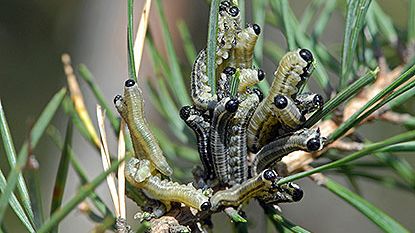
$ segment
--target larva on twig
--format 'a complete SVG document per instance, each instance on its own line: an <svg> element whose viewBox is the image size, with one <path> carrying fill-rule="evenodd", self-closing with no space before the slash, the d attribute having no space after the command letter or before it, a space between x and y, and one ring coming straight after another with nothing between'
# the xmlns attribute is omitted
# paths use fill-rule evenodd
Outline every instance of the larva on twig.
<svg viewBox="0 0 415 233"><path fill-rule="evenodd" d="M234 115L238 108L239 103L236 99L224 98L218 103L213 112L213 113L210 131L210 147L212 155L212 159L214 166L214 170L217 178L221 184L226 184L230 181L229 153L229 148L226 144L227 127L228 123Z"/></svg>
<svg viewBox="0 0 415 233"><path fill-rule="evenodd" d="M320 136L320 129L301 129L291 134L283 136L268 144L263 147L256 155L251 165L251 174L255 175L256 174L269 167L273 164L278 161L283 157L292 152L298 150L302 150L310 152L314 152L322 149L324 142L325 138Z"/></svg>
<svg viewBox="0 0 415 233"><path fill-rule="evenodd" d="M135 81L130 79L125 82L124 92L124 96L118 95L114 98L114 103L118 111L125 121L129 129L133 144L134 151L137 158L149 160L154 167L161 173L167 176L171 176L173 171L167 162L159 145L156 139L152 133L144 116L144 101L141 89L140 89Z"/></svg>
<svg viewBox="0 0 415 233"><path fill-rule="evenodd" d="M161 201L166 207L168 212L170 208L170 202L177 202L185 204L185 205L196 209L200 211L205 211L210 209L211 205L207 196L203 194L202 190L193 188L192 184L184 185L161 178L150 173L149 163L144 160L140 160L132 157L127 163L125 168L126 178L129 182L137 188L141 188L146 195L147 196L152 199Z"/></svg>
<svg viewBox="0 0 415 233"><path fill-rule="evenodd" d="M193 107L189 106L183 106L180 111L180 116L191 129L195 132L197 140L197 144L199 155L203 165L205 174L205 178L210 179L214 179L213 165L209 145L208 143L209 137L210 124L206 116L204 116L202 111L198 110Z"/></svg>
<svg viewBox="0 0 415 233"><path fill-rule="evenodd" d="M210 200L212 205L211 209L215 211L223 207L228 207L230 206L237 207L250 199L255 197L260 196L269 189L275 186L278 177L276 172L270 169L268 169L254 177L249 179L243 183L236 185L231 188L224 190L218 191L212 196Z"/></svg>

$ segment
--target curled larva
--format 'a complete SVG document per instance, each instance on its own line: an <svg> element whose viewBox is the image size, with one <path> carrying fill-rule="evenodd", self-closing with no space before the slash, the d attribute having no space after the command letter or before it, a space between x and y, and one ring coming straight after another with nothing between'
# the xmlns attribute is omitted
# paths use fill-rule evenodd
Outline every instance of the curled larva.
<svg viewBox="0 0 415 233"><path fill-rule="evenodd" d="M204 173L204 178L210 179L214 179L213 165L209 146L208 142L209 138L210 123L202 111L198 110L193 107L189 106L183 106L180 111L180 116L191 129L195 132L197 140L197 145L200 158L202 162Z"/></svg>
<svg viewBox="0 0 415 233"><path fill-rule="evenodd" d="M267 129L270 125L274 125L278 122L276 114L274 114L273 109L274 97L277 95L281 95L296 99L295 98L300 84L311 74L312 68L313 57L310 51L306 49L299 49L288 53L281 60L276 72L274 74L275 77L270 89L269 94L259 105L252 118L248 128L248 146L250 150L255 152L263 146L258 144L258 140L262 137L263 130Z"/></svg>
<svg viewBox="0 0 415 233"><path fill-rule="evenodd" d="M136 82L130 79L125 82L124 92L124 96L118 95L114 98L114 103L119 113L125 121L129 129L136 157L149 160L154 167L162 174L168 176L172 176L172 169L167 162L159 145L155 137L150 130L147 122L144 116L144 102L142 93Z"/></svg>
<svg viewBox="0 0 415 233"><path fill-rule="evenodd" d="M256 24L252 24L247 27L239 32L236 36L236 44L232 51L232 55L229 61L229 65L236 68L242 68L240 69L246 68L248 69L252 67L253 59L253 55L256 42L261 31L260 26Z"/></svg>
<svg viewBox="0 0 415 233"><path fill-rule="evenodd" d="M325 138L321 137L319 129L301 129L291 134L283 136L270 143L266 145L256 154L254 159L251 165L251 174L256 174L269 167L273 164L278 161L283 157L292 152L298 150L303 150L309 152L314 152L322 149Z"/></svg>
<svg viewBox="0 0 415 233"><path fill-rule="evenodd" d="M259 197L257 198L263 203L270 204L274 204L290 202L297 202L301 200L303 196L303 191L297 184L290 182L277 186L268 192L266 192Z"/></svg>
<svg viewBox="0 0 415 233"><path fill-rule="evenodd" d="M247 68L245 69L240 69L238 92L238 93L242 94L245 93L248 87L251 87L257 84L265 78L265 72L261 69L253 69Z"/></svg>
<svg viewBox="0 0 415 233"><path fill-rule="evenodd" d="M229 148L227 145L227 127L229 122L234 115L238 108L239 103L236 99L224 98L218 103L213 112L210 131L210 147L215 174L217 178L221 184L228 184L230 179Z"/></svg>
<svg viewBox="0 0 415 233"><path fill-rule="evenodd" d="M267 169L262 172L254 177L249 179L243 183L234 186L228 189L219 191L214 194L211 198L210 201L212 205L212 210L215 211L221 208L230 206L237 207L251 199L260 196L267 191L275 186L278 177L276 172L270 169Z"/></svg>
<svg viewBox="0 0 415 233"><path fill-rule="evenodd" d="M170 202L178 202L190 207L194 208L200 211L204 211L210 209L211 205L207 196L203 194L202 190L194 188L191 184L185 185L170 181L151 174L148 165L145 160L140 160L132 157L127 163L125 169L126 178L128 182L137 188L141 188L145 195L152 199L161 201L166 207L168 212L170 206Z"/></svg>
<svg viewBox="0 0 415 233"><path fill-rule="evenodd" d="M311 113L317 110L322 108L324 104L324 100L322 96L318 94L312 93L303 93L298 95L297 95L295 101L294 99L295 104L303 116L304 115Z"/></svg>
<svg viewBox="0 0 415 233"><path fill-rule="evenodd" d="M249 121L252 116L259 101L259 97L256 93L253 93L246 95L246 98L242 100L235 115L231 121L229 129L229 139L230 161L231 166L232 170L232 178L230 182L231 185L241 183L248 179L248 171L247 158L248 154L246 142L246 132Z"/></svg>

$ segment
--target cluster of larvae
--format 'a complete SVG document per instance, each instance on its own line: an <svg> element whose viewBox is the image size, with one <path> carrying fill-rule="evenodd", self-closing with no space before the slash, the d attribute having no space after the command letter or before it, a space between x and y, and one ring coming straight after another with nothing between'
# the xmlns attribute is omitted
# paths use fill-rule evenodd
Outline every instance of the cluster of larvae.
<svg viewBox="0 0 415 233"><path fill-rule="evenodd" d="M307 93L299 93L313 70L313 55L308 49L300 49L289 52L283 57L274 75L274 79L266 98L255 85L265 78L265 71L253 67L253 53L256 41L261 31L260 26L253 24L241 29L239 9L229 1L221 1L219 10L218 33L216 59L216 87L215 94L209 86L206 67L207 58L206 49L200 52L194 64L191 76L191 94L193 106L184 106L180 111L180 116L195 133L197 140L198 150L203 167L199 167L194 171L195 181L186 185L171 181L172 169L167 162L154 136L151 132L144 116L143 95L136 82L132 80L125 81L124 96L117 95L114 100L116 108L128 126L135 154L127 163L125 172L128 183L136 188L146 204L142 208L150 213L150 217L161 217L175 203L180 203L202 212L211 213L228 208L238 208L253 198L267 204L298 201L302 198L303 193L299 186L293 183L276 185L281 178L274 166L284 156L296 150L312 152L322 149L325 138L321 136L318 129L309 129L302 127L307 115L323 107L323 99L319 94ZM238 86L231 92L231 88L235 82Z"/></svg>

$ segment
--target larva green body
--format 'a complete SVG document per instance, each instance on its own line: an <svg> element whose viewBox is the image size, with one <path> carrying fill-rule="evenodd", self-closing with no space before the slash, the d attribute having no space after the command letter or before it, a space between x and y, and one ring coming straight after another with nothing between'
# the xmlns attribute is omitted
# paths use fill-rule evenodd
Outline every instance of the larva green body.
<svg viewBox="0 0 415 233"><path fill-rule="evenodd" d="M211 124L210 135L210 149L216 177L221 184L227 184L230 180L229 148L227 145L227 127L230 120L231 120L238 108L238 101L234 99L225 98L218 102L218 103L214 110Z"/></svg>
<svg viewBox="0 0 415 233"><path fill-rule="evenodd" d="M137 188L142 189L145 195L152 199L161 201L169 210L170 202L178 202L201 211L207 210L211 207L208 197L199 189L195 189L192 184L184 185L165 179L161 179L159 176L151 174L148 164L145 160L140 160L132 157L127 163L125 168L126 178L129 182Z"/></svg>
<svg viewBox="0 0 415 233"><path fill-rule="evenodd" d="M217 101L217 97L212 95L212 91L210 86L209 86L207 73L206 71L207 67L206 62L207 57L206 50L202 50L198 55L192 69L191 78L191 95L194 105L200 109L206 110L209 106L214 105Z"/></svg>
<svg viewBox="0 0 415 233"><path fill-rule="evenodd" d="M272 142L264 146L256 155L251 165L251 174L255 175L259 173L281 159L281 158L294 151L301 150L310 152L314 152L319 150L323 147L324 137L321 137L319 129L301 129L289 135L284 136L279 138Z"/></svg>
<svg viewBox="0 0 415 233"><path fill-rule="evenodd" d="M215 211L223 207L228 207L230 206L237 207L246 202L250 199L255 197L260 196L269 189L273 187L277 180L277 174L272 170L266 170L259 174L254 177L249 179L242 184L235 185L231 188L224 190L219 191L214 194L210 200L212 205L211 209Z"/></svg>
<svg viewBox="0 0 415 233"><path fill-rule="evenodd" d="M135 153L138 158L142 159L146 159L150 161L152 166L165 176L172 176L172 169L167 162L159 145L156 139L150 130L147 122L144 116L144 101L142 93L136 82L130 79L126 81L124 91L124 96L122 97L118 95L114 100L115 105L118 111L125 121L129 129L132 140Z"/></svg>
<svg viewBox="0 0 415 233"><path fill-rule="evenodd" d="M236 35L236 44L232 51L231 59L229 59L229 66L242 69L246 68L248 69L252 67L253 60L253 56L255 45L261 30L259 26L255 24L253 24L242 30Z"/></svg>
<svg viewBox="0 0 415 233"><path fill-rule="evenodd" d="M305 49L300 49L287 53L281 60L276 72L274 74L275 77L270 89L269 94L259 105L252 118L248 128L248 145L250 150L255 152L261 148L264 144L259 144L259 138L267 138L268 132L266 135L263 130L269 130L275 126L279 125L278 115L274 111L274 98L278 95L282 95L290 98L290 100L296 97L299 87L310 74L312 69L313 58L311 52ZM290 108L293 109L293 108L290 104Z"/></svg>
<svg viewBox="0 0 415 233"><path fill-rule="evenodd" d="M247 158L248 154L247 147L247 136L246 132L249 121L252 116L259 101L259 97L254 93L246 95L245 99L242 100L235 115L231 121L231 124L229 128L229 141L230 159L230 163L232 178L230 182L230 185L238 184L243 182L248 179L248 171Z"/></svg>

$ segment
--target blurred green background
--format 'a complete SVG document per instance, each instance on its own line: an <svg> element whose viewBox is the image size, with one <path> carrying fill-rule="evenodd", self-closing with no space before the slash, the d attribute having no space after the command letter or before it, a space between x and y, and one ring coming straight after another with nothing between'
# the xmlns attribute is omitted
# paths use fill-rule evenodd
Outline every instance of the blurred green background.
<svg viewBox="0 0 415 233"><path fill-rule="evenodd" d="M93 0L84 1L20 0L9 1L0 0L0 97L8 119L15 144L19 147L26 138L31 124L54 93L67 83L62 68L60 57L63 52L71 53L74 67L81 63L86 64L95 76L108 101L111 102L114 95L121 92L123 82L127 77L127 47L126 43L127 1ZM306 193L301 203L282 205L283 213L293 222L314 232L378 232L379 229L353 208L308 180L304 179L298 182ZM177 20L182 19L188 24L197 50L204 48L207 36L208 6L204 0L165 0L164 5L177 51L180 57L185 60L176 24ZM390 189L371 183L359 181L364 197L395 218L410 230L415 231L415 197L412 193ZM40 163L44 204L49 212L51 194L60 154L48 138L45 136L35 153ZM86 143L76 132L74 138L75 150L91 178L99 174L102 170L101 162L95 150ZM327 45L336 57L340 56L344 24L344 16L335 11L322 38L323 43ZM95 224L81 213L74 211L60 224L60 232L89 232ZM378 1L385 11L393 18L399 29L407 27L407 1ZM362 132L370 139L375 141L396 134L403 129L384 123L375 123L363 128ZM245 208L253 227L253 232L261 232L267 222L258 208L253 207L257 204L253 201L250 206ZM162 48L158 16L153 5L150 20L150 27L158 47ZM272 28L265 27L262 35L268 39L285 44L282 32ZM214 218L217 227L214 232L227 232L231 230L229 220L221 214ZM89 111L95 123L95 101L85 84L81 83ZM139 76L145 78L152 78L152 69L146 49ZM64 201L74 194L79 183L71 169ZM299 16L310 1L295 0L289 3ZM274 71L277 62L266 58L263 65L265 71L270 74ZM146 104L147 113L155 123L162 121L150 104ZM136 225L131 218L138 209L133 202L129 202L128 214L131 224ZM55 121L63 132L67 117L60 113ZM102 184L97 191L111 204L106 185ZM6 159L3 148L0 148L0 167L7 172ZM7 224L11 232L19 232L23 229L16 224ZM136 0L136 17L141 12L143 0ZM415 165L414 153L403 155ZM255 6L255 0L247 2L247 10ZM110 149L115 152L114 138L110 138ZM14 213L8 209L8 219L14 219ZM246 22L251 22L249 13ZM185 70L186 75L190 75L190 70ZM388 172L383 174L387 176L394 175ZM342 179L335 178L345 184Z"/></svg>

